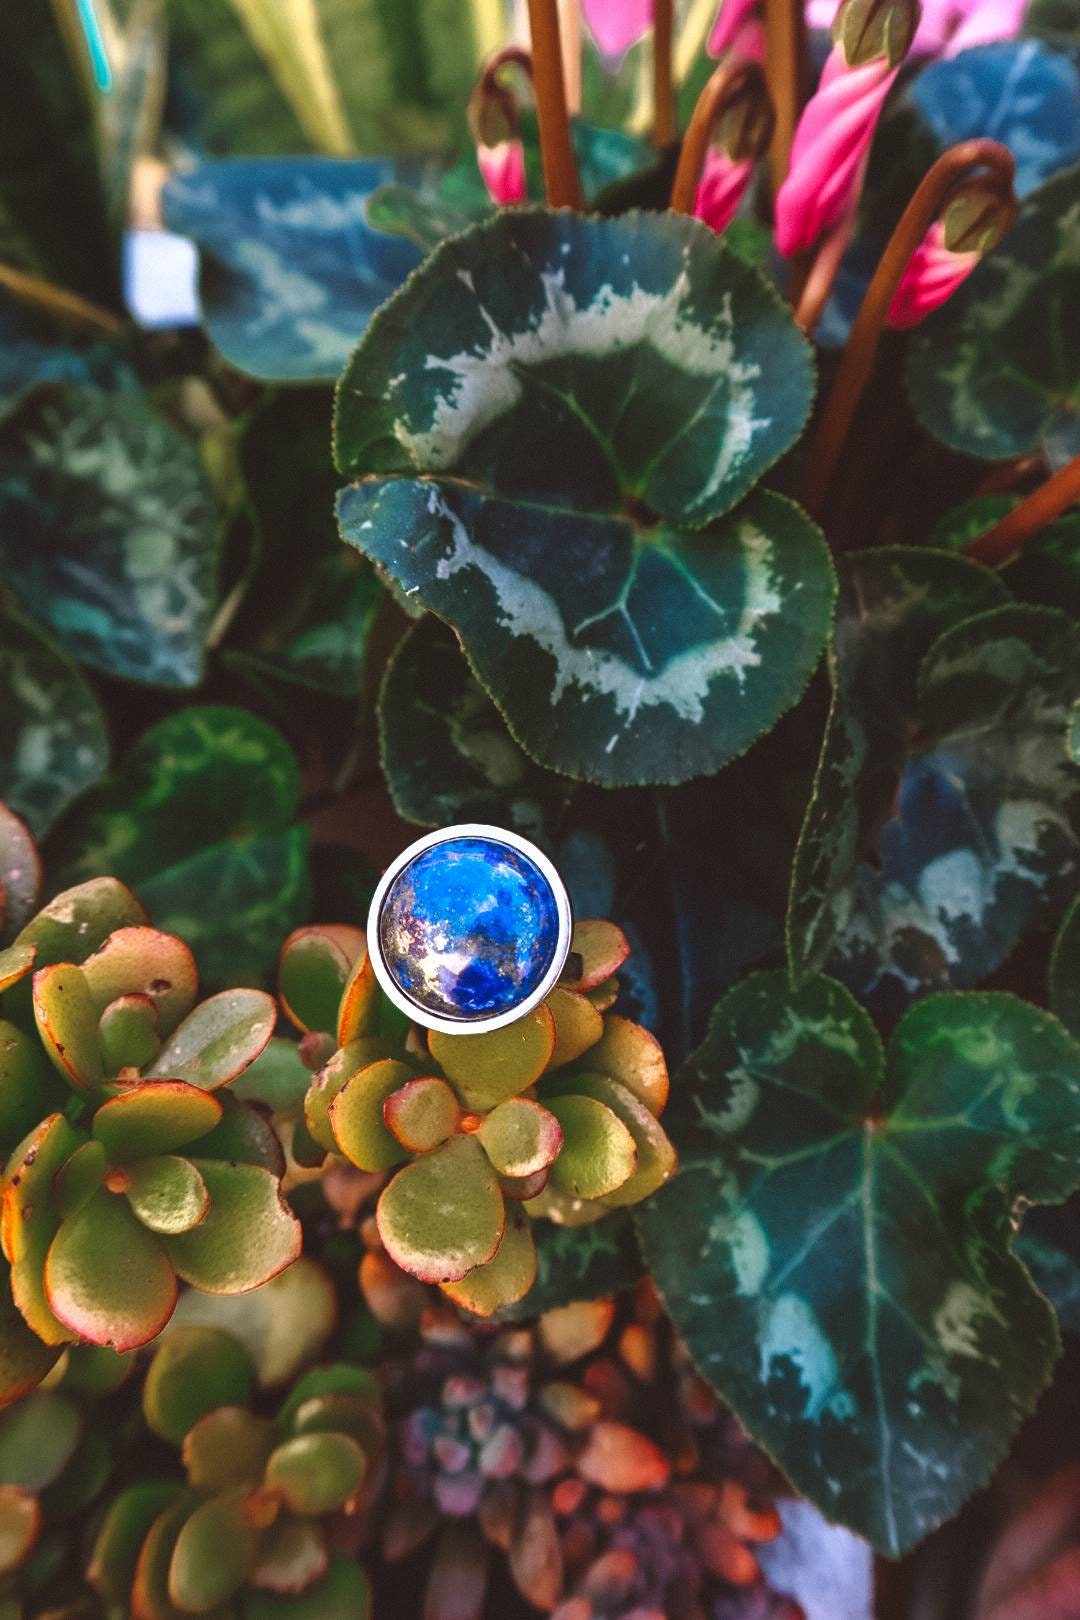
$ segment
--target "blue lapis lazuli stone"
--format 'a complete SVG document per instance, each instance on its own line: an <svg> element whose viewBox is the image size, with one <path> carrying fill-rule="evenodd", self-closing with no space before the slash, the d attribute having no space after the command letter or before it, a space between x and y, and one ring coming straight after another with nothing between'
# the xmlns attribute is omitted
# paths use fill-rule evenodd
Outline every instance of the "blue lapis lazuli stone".
<svg viewBox="0 0 1080 1620"><path fill-rule="evenodd" d="M385 896L379 924L381 949L387 969L403 993L419 1007L437 1016L465 1021L489 1018L512 1011L539 987L559 948L559 910L551 885L539 868L523 853L491 838L465 836L436 843L417 855L396 877Z"/></svg>

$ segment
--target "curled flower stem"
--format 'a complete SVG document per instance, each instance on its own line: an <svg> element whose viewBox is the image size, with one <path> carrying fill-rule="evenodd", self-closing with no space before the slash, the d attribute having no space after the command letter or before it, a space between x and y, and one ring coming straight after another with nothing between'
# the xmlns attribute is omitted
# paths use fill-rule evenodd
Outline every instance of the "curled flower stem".
<svg viewBox="0 0 1080 1620"><path fill-rule="evenodd" d="M571 116L576 116L580 113L582 104L582 45L580 0L560 0L560 20L564 73L568 111Z"/></svg>
<svg viewBox="0 0 1080 1620"><path fill-rule="evenodd" d="M661 150L673 144L677 136L673 63L673 41L674 11L673 0L653 0L653 87L654 111L653 144Z"/></svg>
<svg viewBox="0 0 1080 1620"><path fill-rule="evenodd" d="M975 139L958 144L940 157L925 176L907 206L883 254L856 317L831 390L808 450L801 502L813 516L820 516L855 412L872 371L889 308L909 262L933 221L941 215L956 187L978 169L1011 194L1015 166L1012 154L1000 143L987 139Z"/></svg>
<svg viewBox="0 0 1080 1620"><path fill-rule="evenodd" d="M684 215L693 215L696 192L704 167L709 145L718 122L725 111L759 79L760 69L755 62L724 62L714 71L698 99L682 145L670 200L670 209Z"/></svg>
<svg viewBox="0 0 1080 1620"><path fill-rule="evenodd" d="M1018 553L1029 540L1080 499L1080 456L1076 456L993 526L964 547L966 555L979 562L992 566L1000 566Z"/></svg>
<svg viewBox="0 0 1080 1620"><path fill-rule="evenodd" d="M73 292L55 285L48 280L0 263L0 284L18 300L53 316L111 336L123 331L124 322L118 316Z"/></svg>
<svg viewBox="0 0 1080 1620"><path fill-rule="evenodd" d="M854 229L855 213L851 210L825 238L812 261L797 295L795 317L798 324L809 337L813 334L826 306Z"/></svg>
<svg viewBox="0 0 1080 1620"><path fill-rule="evenodd" d="M533 76L536 95L546 196L550 207L581 209L583 201L580 179L573 150L566 96L561 45L558 0L528 0L532 51Z"/></svg>
<svg viewBox="0 0 1080 1620"><path fill-rule="evenodd" d="M766 79L776 118L770 153L770 176L773 195L778 190L788 171L792 144L805 97L807 50L805 18L802 0L764 0L765 64Z"/></svg>

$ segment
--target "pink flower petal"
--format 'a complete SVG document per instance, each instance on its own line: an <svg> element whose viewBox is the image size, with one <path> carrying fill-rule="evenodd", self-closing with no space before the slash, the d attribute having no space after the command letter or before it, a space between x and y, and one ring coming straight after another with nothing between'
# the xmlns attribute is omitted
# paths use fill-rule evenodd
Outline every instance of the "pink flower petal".
<svg viewBox="0 0 1080 1620"><path fill-rule="evenodd" d="M587 23L602 53L609 57L617 57L644 36L653 24L653 0L582 0L582 9Z"/></svg>
<svg viewBox="0 0 1080 1620"><path fill-rule="evenodd" d="M523 142L513 138L493 146L477 145L477 159L479 168L492 201L499 205L518 203L526 200L527 188Z"/></svg>
<svg viewBox="0 0 1080 1620"><path fill-rule="evenodd" d="M758 0L722 0L707 45L709 56L719 58L731 52L746 23L753 17Z"/></svg>
<svg viewBox="0 0 1080 1620"><path fill-rule="evenodd" d="M944 225L939 221L932 225L908 264L889 309L887 319L890 326L900 330L906 330L916 325L946 301L968 277L981 258L978 252L951 252L944 245Z"/></svg>
<svg viewBox="0 0 1080 1620"><path fill-rule="evenodd" d="M719 148L710 147L695 195L694 216L702 221L718 234L724 231L736 212L743 195L753 175L754 163L752 159L734 160Z"/></svg>

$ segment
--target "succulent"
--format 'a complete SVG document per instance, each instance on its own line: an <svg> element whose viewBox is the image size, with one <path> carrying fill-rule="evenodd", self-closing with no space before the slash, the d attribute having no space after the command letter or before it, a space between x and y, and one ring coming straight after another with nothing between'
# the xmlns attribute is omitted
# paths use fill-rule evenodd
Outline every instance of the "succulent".
<svg viewBox="0 0 1080 1620"><path fill-rule="evenodd" d="M180 1446L184 1478L147 1480L127 1486L107 1507L90 1556L87 1578L111 1614L149 1620L211 1613L255 1619L318 1616L323 1620L364 1620L370 1603L367 1576L355 1558L364 1508L377 1483L384 1441L378 1387L367 1369L343 1362L313 1368L296 1379L273 1419L252 1409L257 1369L241 1342L216 1329L185 1327L170 1331L150 1363L142 1397L147 1426L165 1442Z"/></svg>
<svg viewBox="0 0 1080 1620"><path fill-rule="evenodd" d="M273 999L259 990L237 988L198 1002L195 963L183 940L149 927L141 905L121 883L103 877L61 893L25 924L0 959L5 971L0 1023L0 1144L7 1150L0 1235L10 1272L10 1296L0 1308L5 1320L0 1398L12 1399L39 1381L64 1343L84 1341L129 1351L159 1334L175 1308L180 1279L214 1294L252 1289L291 1263L300 1252L300 1227L279 1192L284 1162L279 1142L259 1110L220 1091L263 1051L277 1018Z"/></svg>
<svg viewBox="0 0 1080 1620"><path fill-rule="evenodd" d="M483 1317L526 1296L536 1275L536 1252L529 1219L539 1216L578 1225L646 1198L674 1173L675 1154L658 1118L667 1100L668 1076L660 1046L646 1029L610 1011L617 994L616 973L630 951L624 935L612 923L592 919L576 924L566 971L546 1001L504 1030L461 1036L411 1029L395 1039L358 930L310 927L289 937L282 954L279 977L282 1006L302 1033L301 1049L323 1059L305 1101L306 1132L319 1149L342 1154L362 1171L390 1173L375 1213L382 1245L392 1262L421 1280L439 1285L452 1301ZM330 1029L337 1049L327 1053Z"/></svg>

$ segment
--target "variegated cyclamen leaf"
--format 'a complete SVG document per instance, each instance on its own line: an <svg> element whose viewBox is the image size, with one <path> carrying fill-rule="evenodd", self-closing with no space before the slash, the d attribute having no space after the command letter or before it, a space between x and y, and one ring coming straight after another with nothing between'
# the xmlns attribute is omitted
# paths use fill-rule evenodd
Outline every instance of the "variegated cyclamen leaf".
<svg viewBox="0 0 1080 1620"><path fill-rule="evenodd" d="M108 764L108 744L104 716L94 692L71 658L6 595L0 595L0 685L5 697L0 709L0 795L40 838L68 805L102 776Z"/></svg>
<svg viewBox="0 0 1080 1620"><path fill-rule="evenodd" d="M815 976L793 993L786 973L767 973L746 980L717 1005L708 1036L675 1083L666 1122L680 1151L681 1172L638 1214L646 1261L695 1360L797 1487L823 1511L895 1556L951 1515L988 1477L1047 1381L1060 1345L1053 1313L1009 1248L1024 1204L1059 1202L1080 1184L1080 1047L1054 1018L1007 994L954 994L931 997L903 1016L886 1055L869 1017L837 982Z"/></svg>
<svg viewBox="0 0 1080 1620"><path fill-rule="evenodd" d="M790 966L796 978L820 968L828 958L838 935L858 912L863 864L889 814L907 752L920 661L938 635L974 613L1004 604L1009 596L998 576L961 557L932 550L882 547L843 558L839 566L840 588L830 669L833 698L821 755L793 869L787 924Z"/></svg>
<svg viewBox="0 0 1080 1620"><path fill-rule="evenodd" d="M339 384L335 431L339 469L362 478L339 497L342 532L412 598L454 626L475 671L522 744L542 765L610 785L680 780L717 769L750 746L799 696L819 655L831 606L832 570L821 536L802 512L776 495L759 495L724 518L802 428L811 395L810 359L804 340L763 279L693 220L635 214L610 221L521 210L446 243L378 314Z"/></svg>
<svg viewBox="0 0 1080 1620"><path fill-rule="evenodd" d="M370 228L365 217L366 200L375 188L399 176L399 166L387 160L346 161L329 158L239 158L206 163L170 181L163 198L168 226L194 239L201 252L200 294L204 323L214 343L232 366L262 379L303 383L335 380L374 311L418 263L420 255L410 243Z"/></svg>
<svg viewBox="0 0 1080 1620"><path fill-rule="evenodd" d="M200 680L206 639L216 602L219 519L197 450L139 396L127 393L111 395L90 387L60 385L34 394L0 436L0 562L12 588L78 660L106 673L166 686L190 687Z"/></svg>
<svg viewBox="0 0 1080 1620"><path fill-rule="evenodd" d="M1073 317L1080 295L1080 169L1072 169L1047 182L1025 200L1014 228L953 298L921 327L908 353L907 382L912 404L922 425L952 448L990 460L1038 450L1055 466L1080 453L1080 404L1075 383L1080 371L1080 326Z"/></svg>

